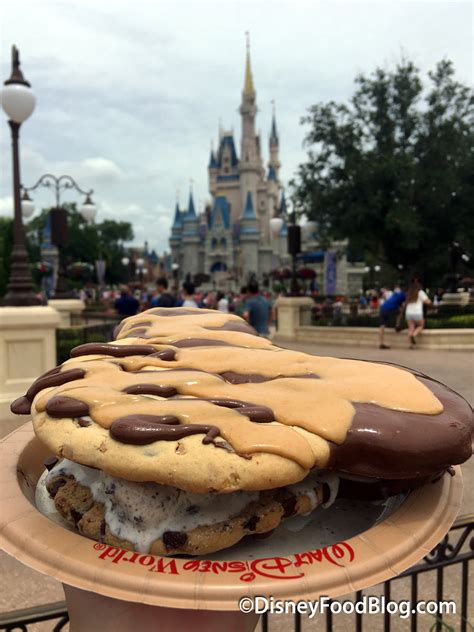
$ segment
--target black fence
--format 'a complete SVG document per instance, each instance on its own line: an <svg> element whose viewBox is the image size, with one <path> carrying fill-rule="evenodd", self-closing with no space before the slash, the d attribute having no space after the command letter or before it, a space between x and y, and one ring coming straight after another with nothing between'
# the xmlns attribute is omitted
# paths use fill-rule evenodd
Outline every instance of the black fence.
<svg viewBox="0 0 474 632"><path fill-rule="evenodd" d="M113 332L115 327L119 321L118 319L109 319L98 324L77 326L77 327L60 328L56 330L56 341L57 363L60 364L69 359L70 351L75 347L83 344L95 342L110 342L113 338Z"/></svg>
<svg viewBox="0 0 474 632"><path fill-rule="evenodd" d="M468 620L469 576L469 564L474 558L474 513L459 518L445 537L421 562L398 576L380 585L381 592L387 602L396 597L394 593L394 585L401 582L409 582L409 600L413 606L419 599L441 601L455 599L457 608L456 620L447 622L442 615L431 615L423 614L423 627L421 627L420 615L412 611L403 624L403 629L412 632L466 632L474 629ZM68 622L68 615L65 602L57 602L33 608L23 609L0 614L0 630L28 632L28 625L51 620L51 631L56 632L63 630ZM276 626L279 632L300 632L304 630L335 632L338 615L334 615L329 608L324 616L320 615L309 621L298 613L282 627L281 617L287 615L263 615L257 628L261 632L271 632ZM399 620L398 614L387 613L375 620L373 615L354 614L350 622L345 621L343 631L364 632L391 632ZM451 576L449 590L445 591L445 571L452 567L456 567L457 573L455 591ZM419 590L420 576L430 576L429 595L424 591L422 597ZM354 602L361 602L366 591L357 591L353 599Z"/></svg>

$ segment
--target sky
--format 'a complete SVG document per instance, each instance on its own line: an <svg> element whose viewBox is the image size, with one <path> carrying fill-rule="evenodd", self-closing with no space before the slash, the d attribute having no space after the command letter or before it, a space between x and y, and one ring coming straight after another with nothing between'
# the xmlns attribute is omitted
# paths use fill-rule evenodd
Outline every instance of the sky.
<svg viewBox="0 0 474 632"><path fill-rule="evenodd" d="M305 129L299 121L312 104L333 100L346 103L354 91L354 78L358 73L370 74L378 66L394 68L404 55L415 62L424 78L444 56L454 61L457 79L470 85L473 78L473 6L471 2L424 1L354 1L253 0L201 2L125 0L2 0L0 7L0 68L2 81L10 77L11 45L19 47L22 69L38 100L32 116L21 126L21 181L29 187L44 173L72 175L82 189L95 189L93 198L98 207L97 221L111 219L131 221L137 246L146 241L160 253L166 250L177 196L185 208L191 184L198 209L209 199L207 169L211 141L217 144L219 119L224 129L233 129L240 145L240 117L238 113L244 76L245 32L250 32L252 68L257 94L257 130L261 131L264 159L268 161L268 139L274 98L280 142L281 180L285 186L307 154L303 144ZM12 215L12 190L10 134L5 115L0 124L0 215ZM34 191L36 209L53 205L55 199L49 189ZM82 197L66 190L62 202L83 201Z"/></svg>

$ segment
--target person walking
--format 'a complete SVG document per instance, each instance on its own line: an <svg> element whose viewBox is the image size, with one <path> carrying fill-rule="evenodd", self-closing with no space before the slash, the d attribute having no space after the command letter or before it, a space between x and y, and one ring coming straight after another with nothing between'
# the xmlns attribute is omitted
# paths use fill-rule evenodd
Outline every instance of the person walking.
<svg viewBox="0 0 474 632"><path fill-rule="evenodd" d="M183 298L182 307L186 307L199 308L198 304L195 299L195 287L193 283L189 282L185 282L182 287L183 289Z"/></svg>
<svg viewBox="0 0 474 632"><path fill-rule="evenodd" d="M260 293L258 283L253 281L248 284L248 297L245 303L243 317L260 335L267 336L269 335L269 326L272 314L271 305L267 299Z"/></svg>
<svg viewBox="0 0 474 632"><path fill-rule="evenodd" d="M407 291L406 298L405 318L406 318L408 326L408 336L411 350L416 348L416 338L423 330L425 322L424 317L424 305L430 305L431 301L428 296L421 287L420 282L418 278L414 278L411 283Z"/></svg>
<svg viewBox="0 0 474 632"><path fill-rule="evenodd" d="M385 328L388 326L392 326L395 322L395 330L400 332L400 322L402 314L402 308L406 299L405 293L399 289L395 289L391 296L381 304L379 315L380 320L379 331L379 349L390 349L390 347L385 344Z"/></svg>
<svg viewBox="0 0 474 632"><path fill-rule="evenodd" d="M229 301L225 294L221 292L217 292L217 310L224 313L229 313Z"/></svg>
<svg viewBox="0 0 474 632"><path fill-rule="evenodd" d="M133 316L138 312L139 306L139 301L132 295L128 286L121 286L120 291L120 297L115 300L114 304L114 308L117 312L119 316L124 317Z"/></svg>
<svg viewBox="0 0 474 632"><path fill-rule="evenodd" d="M156 281L157 292L155 296L151 299L150 307L164 307L168 308L175 307L176 299L172 294L168 292L168 280L164 277L159 277Z"/></svg>

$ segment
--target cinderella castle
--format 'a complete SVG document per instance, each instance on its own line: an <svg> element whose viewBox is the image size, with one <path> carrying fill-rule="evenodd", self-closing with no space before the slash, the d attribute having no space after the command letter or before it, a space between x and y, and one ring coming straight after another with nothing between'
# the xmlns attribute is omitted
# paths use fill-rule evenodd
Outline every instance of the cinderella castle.
<svg viewBox="0 0 474 632"><path fill-rule="evenodd" d="M241 140L238 154L233 131L220 131L217 153L211 149L208 167L209 187L212 200L201 213L197 213L191 191L187 208L181 210L177 202L170 238L171 255L174 268L181 279L193 279L200 285L233 291L253 278L267 284L270 272L278 267L288 265L290 260L287 248L287 227L285 221L278 235L271 235L270 219L277 215L286 218L286 203L280 180L279 138L274 110L269 138L269 160L265 167L262 152L261 140L254 127L257 111L255 87L252 74L249 45L247 41L244 83L239 111L241 116ZM301 256L300 263L309 265L316 271L321 290L328 294L357 292L362 284L362 271L347 265L346 251L347 241L335 243L326 252L319 249L317 234L303 236L303 249L306 254Z"/></svg>
<svg viewBox="0 0 474 632"><path fill-rule="evenodd" d="M255 130L255 120L257 111L255 86L253 80L249 48L247 44L244 84L240 109L242 125L242 134L238 153L233 131L221 131L217 151L211 150L208 168L209 186L212 202L198 217L191 192L187 209L183 210L176 206L170 241L173 262L179 266L179 277L207 275L220 287L226 288L240 284L252 277L260 279L278 265L275 259L280 249L275 247L286 244L286 231L277 240L270 234L270 222L281 202L281 185L279 179L279 139L274 111L269 140L269 160L266 168L264 164L260 137Z"/></svg>

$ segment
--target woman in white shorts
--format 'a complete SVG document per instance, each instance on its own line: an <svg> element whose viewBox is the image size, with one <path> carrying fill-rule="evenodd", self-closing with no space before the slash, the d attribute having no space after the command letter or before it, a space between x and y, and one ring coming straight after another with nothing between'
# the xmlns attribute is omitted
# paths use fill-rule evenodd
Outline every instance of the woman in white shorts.
<svg viewBox="0 0 474 632"><path fill-rule="evenodd" d="M414 279L410 285L406 294L406 301L405 316L408 326L408 335L411 349L415 348L416 342L416 337L422 332L425 323L423 309L424 305L432 304L431 303L430 299L421 287L418 279Z"/></svg>

